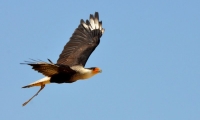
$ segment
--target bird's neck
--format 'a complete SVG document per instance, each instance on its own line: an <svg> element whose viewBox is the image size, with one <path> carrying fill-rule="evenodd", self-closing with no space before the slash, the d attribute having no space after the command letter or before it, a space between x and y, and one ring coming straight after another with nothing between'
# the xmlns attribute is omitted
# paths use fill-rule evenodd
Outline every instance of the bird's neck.
<svg viewBox="0 0 200 120"><path fill-rule="evenodd" d="M81 66L75 66L71 68L77 72L74 76L73 79L74 80L76 80L87 79L95 75L92 71L92 70L84 68Z"/></svg>

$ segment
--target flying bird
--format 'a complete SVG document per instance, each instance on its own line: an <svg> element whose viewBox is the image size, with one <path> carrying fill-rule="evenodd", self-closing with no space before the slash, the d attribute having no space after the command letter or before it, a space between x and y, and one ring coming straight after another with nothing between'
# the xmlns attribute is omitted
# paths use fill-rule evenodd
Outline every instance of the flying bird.
<svg viewBox="0 0 200 120"><path fill-rule="evenodd" d="M22 64L26 64L32 66L32 68L40 73L42 73L45 77L41 79L23 87L21 88L29 88L31 87L40 86L39 90L36 94L23 104L24 107L28 102L29 102L36 96L38 95L40 91L44 88L46 84L55 83L72 83L78 80L82 80L90 78L95 75L102 72L102 70L101 69L97 67L85 68L84 67L87 61L91 54L99 44L100 43L100 39L103 34L105 30L102 26L102 21L99 21L99 17L98 12L97 13L96 11L94 15L90 14L89 20L83 21L85 20L81 19L78 28L77 27L69 40L64 47L64 48L59 57L56 64L55 64L50 60L48 58L48 62L46 62L39 60L32 60L31 62L27 61L24 62L26 63L20 63Z"/></svg>

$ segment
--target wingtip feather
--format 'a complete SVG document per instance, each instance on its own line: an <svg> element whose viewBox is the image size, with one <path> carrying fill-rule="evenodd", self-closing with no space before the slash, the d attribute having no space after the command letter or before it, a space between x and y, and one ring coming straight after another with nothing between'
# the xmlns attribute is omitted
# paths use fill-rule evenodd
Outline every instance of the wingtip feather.
<svg viewBox="0 0 200 120"><path fill-rule="evenodd" d="M87 19L85 23L81 18L81 23L85 29L86 28L88 30L93 31L94 30L98 30L96 29L100 30L101 34L103 34L105 30L102 28L102 21L99 21L99 13L97 12L95 12L94 15L90 14L89 19L88 21Z"/></svg>

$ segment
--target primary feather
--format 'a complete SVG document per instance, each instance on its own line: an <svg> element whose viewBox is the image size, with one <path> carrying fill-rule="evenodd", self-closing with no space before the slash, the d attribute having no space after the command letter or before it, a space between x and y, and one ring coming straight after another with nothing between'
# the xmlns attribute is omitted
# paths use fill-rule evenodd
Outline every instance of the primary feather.
<svg viewBox="0 0 200 120"><path fill-rule="evenodd" d="M64 46L64 48L57 61L57 64L61 64L70 66L79 65L80 65L84 67L88 59L91 54L95 49L98 45L100 41L100 39L104 31L104 30L102 27L102 22L99 22L99 16L97 12L96 12L94 16L92 15L90 15L90 23L87 19L85 24L84 20L82 20L81 19L80 24L78 27L74 32L68 43Z"/></svg>

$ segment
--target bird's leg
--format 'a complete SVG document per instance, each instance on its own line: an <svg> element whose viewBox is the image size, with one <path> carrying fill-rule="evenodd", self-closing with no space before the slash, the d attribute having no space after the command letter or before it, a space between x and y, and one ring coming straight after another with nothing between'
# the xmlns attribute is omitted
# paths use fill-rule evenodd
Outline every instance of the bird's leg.
<svg viewBox="0 0 200 120"><path fill-rule="evenodd" d="M45 84L44 84L42 85L41 86L41 87L37 93L27 101L25 103L24 102L22 106L24 106L31 101L34 97L38 95L41 90L45 87Z"/></svg>

